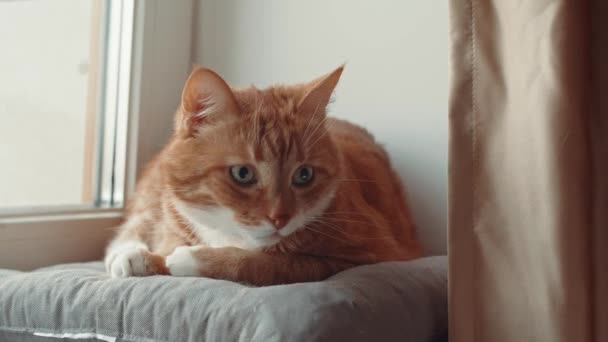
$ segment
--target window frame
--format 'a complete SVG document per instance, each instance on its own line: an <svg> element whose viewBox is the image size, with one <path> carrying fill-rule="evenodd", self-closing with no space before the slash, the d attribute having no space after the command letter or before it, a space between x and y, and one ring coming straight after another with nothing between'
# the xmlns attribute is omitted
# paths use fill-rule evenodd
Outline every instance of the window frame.
<svg viewBox="0 0 608 342"><path fill-rule="evenodd" d="M133 193L137 178L147 161L153 157L164 144L171 133L173 125L173 114L179 103L182 87L191 67L193 0L174 2L159 0L124 0L132 6L132 43L126 47L130 49L130 68L127 86L129 95L128 100L121 103L126 106L126 116L117 118L124 123L117 126L117 144L127 146L116 156L123 161L113 164L125 178L113 184L126 197ZM122 221L125 213L124 206L117 208L105 207L94 208L87 206L76 205L67 207L51 208L34 208L11 212L0 213L0 268L28 270L59 263L101 260L108 241L112 236L115 229Z"/></svg>

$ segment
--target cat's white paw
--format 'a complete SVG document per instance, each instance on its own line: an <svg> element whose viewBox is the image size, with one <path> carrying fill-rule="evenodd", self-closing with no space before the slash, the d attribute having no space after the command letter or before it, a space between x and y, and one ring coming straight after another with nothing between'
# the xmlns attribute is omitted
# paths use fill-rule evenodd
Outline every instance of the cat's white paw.
<svg viewBox="0 0 608 342"><path fill-rule="evenodd" d="M168 269L170 274L174 276L180 276L184 277L193 276L198 276L200 273L200 266L199 262L193 253L198 249L198 247L188 246L180 246L175 248L175 250L170 255L166 257L166 266Z"/></svg>
<svg viewBox="0 0 608 342"><path fill-rule="evenodd" d="M147 259L148 253L146 249L138 248L134 248L120 251L109 257L111 258L106 266L109 273L112 277L144 276L149 274L148 260Z"/></svg>

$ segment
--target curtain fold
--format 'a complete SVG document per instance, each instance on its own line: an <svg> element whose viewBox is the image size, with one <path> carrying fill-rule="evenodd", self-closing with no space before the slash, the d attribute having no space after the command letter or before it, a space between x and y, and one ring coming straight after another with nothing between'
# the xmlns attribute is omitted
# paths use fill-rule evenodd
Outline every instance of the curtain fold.
<svg viewBox="0 0 608 342"><path fill-rule="evenodd" d="M593 160L593 184L592 231L593 246L591 257L594 265L593 276L593 299L594 305L592 313L594 317L594 335L595 341L608 341L608 24L606 20L608 16L608 1L602 0L595 0L590 7L591 19L590 49L592 50L590 76L591 82L590 101L591 111L589 123L589 129Z"/></svg>
<svg viewBox="0 0 608 342"><path fill-rule="evenodd" d="M548 0L524 1L485 0L451 0L450 28L451 48L449 237L450 272L450 339L457 342L494 341L540 341L563 342L608 341L607 327L608 219L608 136L607 67L608 61L605 18L608 14L606 1Z"/></svg>

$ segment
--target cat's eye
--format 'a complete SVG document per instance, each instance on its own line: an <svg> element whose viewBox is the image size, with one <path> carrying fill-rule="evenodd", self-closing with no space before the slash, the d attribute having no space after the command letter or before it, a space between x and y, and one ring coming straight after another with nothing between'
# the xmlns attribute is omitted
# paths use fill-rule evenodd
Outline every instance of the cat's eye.
<svg viewBox="0 0 608 342"><path fill-rule="evenodd" d="M308 184L313 180L314 176L314 169L310 166L306 166L306 165L298 168L293 175L292 180L292 184L296 186L304 186Z"/></svg>
<svg viewBox="0 0 608 342"><path fill-rule="evenodd" d="M235 165L230 167L229 171L232 178L238 183L242 185L249 185L253 184L257 181L253 170L251 167L244 165Z"/></svg>

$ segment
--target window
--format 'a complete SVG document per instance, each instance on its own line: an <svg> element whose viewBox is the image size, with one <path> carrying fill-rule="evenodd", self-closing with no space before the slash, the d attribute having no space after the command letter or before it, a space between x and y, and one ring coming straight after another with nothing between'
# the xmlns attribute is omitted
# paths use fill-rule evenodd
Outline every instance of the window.
<svg viewBox="0 0 608 342"><path fill-rule="evenodd" d="M2 4L0 15L0 39L3 43L3 62L0 67L0 154L3 166L0 170L0 205L4 212L28 208L71 206L86 207L121 206L123 192L118 187L124 183L124 170L123 153L117 150L119 139L123 139L127 99L133 10L132 2L114 2L98 0L55 0L51 1L21 1Z"/></svg>
<svg viewBox="0 0 608 342"><path fill-rule="evenodd" d="M175 3L159 0L54 0L0 2L0 41L3 45L0 62L0 268L30 269L60 262L93 260L101 258L106 243L121 220L126 196L134 187L137 174L147 160L162 147L172 128L172 115L179 101L182 86L190 67L191 24L192 0Z"/></svg>

